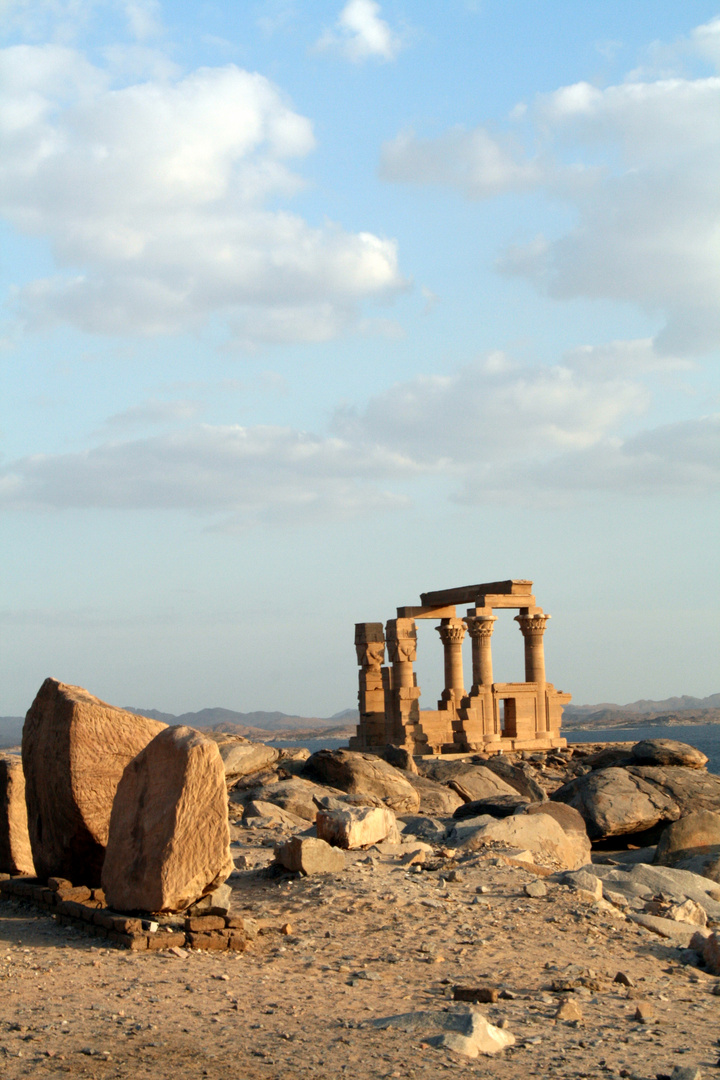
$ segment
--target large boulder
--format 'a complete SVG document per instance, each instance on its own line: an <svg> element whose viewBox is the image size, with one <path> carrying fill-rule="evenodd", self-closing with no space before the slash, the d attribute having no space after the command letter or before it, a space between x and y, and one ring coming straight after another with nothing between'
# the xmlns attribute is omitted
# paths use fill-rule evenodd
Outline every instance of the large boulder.
<svg viewBox="0 0 720 1080"><path fill-rule="evenodd" d="M511 817L487 822L482 818L476 820L483 822L460 845L463 851L475 851L499 845L530 851L536 864L554 869L575 870L590 862L590 841L578 834L566 832L554 818L546 814L518 814Z"/></svg>
<svg viewBox="0 0 720 1080"><path fill-rule="evenodd" d="M554 818L566 833L581 837L586 842L588 837L585 819L574 807L564 803L548 801L541 803L533 803L523 808L523 812L530 815L545 814Z"/></svg>
<svg viewBox="0 0 720 1080"><path fill-rule="evenodd" d="M217 742L224 767L227 785L233 785L243 777L262 771L275 763L280 758L280 751L276 748L260 743L251 742L240 736L234 736L219 732L205 732L206 736Z"/></svg>
<svg viewBox="0 0 720 1080"><path fill-rule="evenodd" d="M318 806L316 801L329 794L329 789L302 778L293 776L286 780L279 780L271 784L263 785L245 790L237 800L247 804L252 801L261 801L267 803L273 803L285 811L310 822L315 821ZM342 795L343 793L332 788L333 794Z"/></svg>
<svg viewBox="0 0 720 1080"><path fill-rule="evenodd" d="M664 821L673 821L679 819L681 811L674 799L657 785L636 774L641 770L610 767L586 774L571 781L553 793L552 800L566 803L578 810L586 822L588 834L592 841L612 836L642 832Z"/></svg>
<svg viewBox="0 0 720 1080"><path fill-rule="evenodd" d="M635 764L664 767L671 766L680 766L695 769L702 769L708 763L708 757L698 749L689 744L669 739L658 738L640 741L632 747L631 755Z"/></svg>
<svg viewBox="0 0 720 1080"><path fill-rule="evenodd" d="M500 777L521 795L533 802L544 802L547 798L547 794L535 778L531 765L525 761L512 762L507 760L504 754L495 754L488 759L486 767Z"/></svg>
<svg viewBox="0 0 720 1080"><path fill-rule="evenodd" d="M329 785L351 794L377 796L384 804L397 813L412 814L418 811L420 803L419 794L403 773L375 755L339 749L317 751L308 760L303 771L303 777L325 785Z"/></svg>
<svg viewBox="0 0 720 1080"><path fill-rule="evenodd" d="M26 874L31 875L35 873L28 830L25 794L25 783L21 760L17 755L0 754L0 872L11 874Z"/></svg>
<svg viewBox="0 0 720 1080"><path fill-rule="evenodd" d="M651 785L674 801L680 809L680 816L703 810L720 811L720 775L709 773L702 769L679 766L660 767L644 766L631 766L626 770L630 775L640 778Z"/></svg>
<svg viewBox="0 0 720 1080"><path fill-rule="evenodd" d="M489 768L481 765L469 766L465 772L448 781L448 786L459 794L465 802L477 801L495 797L500 795L517 796L517 789L509 784Z"/></svg>
<svg viewBox="0 0 720 1080"><path fill-rule="evenodd" d="M676 865L677 861L688 856L707 854L715 850L720 851L720 813L708 811L701 811L683 816L666 828L659 839L653 861L657 864L671 866Z"/></svg>
<svg viewBox="0 0 720 1080"><path fill-rule="evenodd" d="M22 741L22 762L25 779L29 834L35 870L39 877L57 876L71 880L76 885L99 886L114 796L125 767L167 725L109 705L82 688L48 678L44 682L26 716Z"/></svg>
<svg viewBox="0 0 720 1080"><path fill-rule="evenodd" d="M108 904L120 911L180 912L223 883L234 868L229 849L229 830L224 768L216 743L192 728L181 726L163 730L128 764L118 786L111 817L102 881Z"/></svg>
<svg viewBox="0 0 720 1080"><path fill-rule="evenodd" d="M420 814L436 817L452 816L455 810L460 806L464 805L465 801L458 793L447 786L419 775L404 773L408 780L418 793L420 800L419 810Z"/></svg>

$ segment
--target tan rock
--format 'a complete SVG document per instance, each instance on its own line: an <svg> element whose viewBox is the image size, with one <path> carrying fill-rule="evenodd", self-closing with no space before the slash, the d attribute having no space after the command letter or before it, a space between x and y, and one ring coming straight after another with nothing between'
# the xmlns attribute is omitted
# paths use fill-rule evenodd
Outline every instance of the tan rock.
<svg viewBox="0 0 720 1080"><path fill-rule="evenodd" d="M45 680L27 714L23 731L22 760L25 777L29 835L36 872L41 878L54 875L70 878L74 884L99 885L114 795L125 766L167 725L116 708L91 695L87 690L49 678Z"/></svg>
<svg viewBox="0 0 720 1080"><path fill-rule="evenodd" d="M486 846L501 843L510 847L517 847L530 850L537 865L574 870L590 862L590 844L587 838L566 833L554 818L544 814L530 815L520 814L515 816L489 822L481 825L462 842L461 848L465 850L479 850Z"/></svg>
<svg viewBox="0 0 720 1080"><path fill-rule="evenodd" d="M251 742L240 736L233 736L220 732L207 732L206 736L217 742L224 767L227 783L233 784L243 777L259 772L278 761L281 752L277 749L262 743Z"/></svg>
<svg viewBox="0 0 720 1080"><path fill-rule="evenodd" d="M491 769L485 766L473 766L459 776L449 781L449 786L460 795L465 802L473 802L501 795L517 796L517 791Z"/></svg>
<svg viewBox="0 0 720 1080"><path fill-rule="evenodd" d="M560 1005L556 1013L556 1018L568 1023L573 1022L577 1023L583 1021L583 1015L582 1010L578 1004L573 999L568 999Z"/></svg>
<svg viewBox="0 0 720 1080"><path fill-rule="evenodd" d="M343 810L319 810L316 821L318 837L334 846L346 849L355 849L362 848L387 839L396 842L400 840L395 815L387 807L349 807Z"/></svg>
<svg viewBox="0 0 720 1080"><path fill-rule="evenodd" d="M444 817L452 815L456 809L464 804L465 800L455 791L444 784L436 782L423 776L405 773L406 777L418 793L420 800L419 813L428 815Z"/></svg>
<svg viewBox="0 0 720 1080"><path fill-rule="evenodd" d="M691 857L711 855L720 857L720 813L702 809L701 811L687 814L671 824L664 830L657 845L653 862L660 865L675 866Z"/></svg>
<svg viewBox="0 0 720 1080"><path fill-rule="evenodd" d="M109 905L120 910L175 911L184 910L222 883L234 869L230 855L225 773L217 744L191 728L180 726L161 731L127 767L118 788L112 812L102 881Z"/></svg>
<svg viewBox="0 0 720 1080"><path fill-rule="evenodd" d="M345 858L337 848L318 838L295 836L275 849L275 860L288 870L305 875L342 872L345 868Z"/></svg>
<svg viewBox="0 0 720 1080"><path fill-rule="evenodd" d="M11 874L26 874L31 875L35 873L28 830L25 794L25 783L21 759L17 755L0 754L0 872Z"/></svg>
<svg viewBox="0 0 720 1080"><path fill-rule="evenodd" d="M334 751L321 750L312 755L306 764L302 774L308 779L333 786L351 794L374 795L395 813L412 814L417 812L421 800L418 793L403 773L378 757L371 755L339 749Z"/></svg>
<svg viewBox="0 0 720 1080"><path fill-rule="evenodd" d="M702 954L705 962L706 968L711 974L720 975L720 939L717 932L715 932L707 938L704 945Z"/></svg>

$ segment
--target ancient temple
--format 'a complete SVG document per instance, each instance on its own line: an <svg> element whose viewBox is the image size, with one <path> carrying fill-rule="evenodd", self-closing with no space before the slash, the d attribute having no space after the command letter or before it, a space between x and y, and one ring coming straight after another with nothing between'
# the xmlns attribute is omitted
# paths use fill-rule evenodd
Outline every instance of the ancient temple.
<svg viewBox="0 0 720 1080"><path fill-rule="evenodd" d="M390 743L406 748L415 755L545 749L565 746L567 741L560 736L562 709L572 698L546 681L543 638L549 617L536 603L531 580L506 580L421 594L421 606L397 608L397 617L385 623L358 623L355 628L355 643L359 666L359 700L360 722L349 747L358 750L378 750ZM412 666L417 654L417 619L435 619L444 652L445 685L436 711L420 708L420 689ZM515 618L524 639L525 683L494 682L491 646L492 635L497 618L494 609L519 609ZM470 636L472 651L472 686L465 690L462 649L466 634ZM457 616L457 605L469 605L464 616ZM391 665L385 665L386 647Z"/></svg>

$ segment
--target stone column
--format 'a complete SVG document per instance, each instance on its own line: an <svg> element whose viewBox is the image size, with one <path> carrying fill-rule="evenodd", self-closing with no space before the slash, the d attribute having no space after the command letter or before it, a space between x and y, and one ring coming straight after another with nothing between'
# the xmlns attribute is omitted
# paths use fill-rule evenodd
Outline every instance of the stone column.
<svg viewBox="0 0 720 1080"><path fill-rule="evenodd" d="M493 682L491 639L497 617L490 615L483 616L467 616L465 620L472 642L473 685L471 691L471 696L479 693L481 687L490 687Z"/></svg>
<svg viewBox="0 0 720 1080"><path fill-rule="evenodd" d="M540 613L536 614L520 614L514 618L519 624L524 638L525 654L525 678L527 682L534 682L543 687L546 680L543 637L549 615Z"/></svg>
<svg viewBox="0 0 720 1080"><path fill-rule="evenodd" d="M393 666L392 677L392 686L393 690L403 687L414 687L413 663L417 656L417 631L414 619L408 618L399 618L394 620L389 620L386 625L386 633L388 653Z"/></svg>
<svg viewBox="0 0 720 1080"><path fill-rule="evenodd" d="M352 748L369 748L385 745L385 719L386 707L382 668L385 655L385 642L382 623L361 623L355 625L355 644L358 664L360 665L358 702L359 702L360 723L358 728L357 747L351 742Z"/></svg>
<svg viewBox="0 0 720 1080"><path fill-rule="evenodd" d="M443 619L440 626L436 628L443 643L445 666L445 688L442 693L441 698L446 701L452 701L458 704L465 696L462 654L462 644L466 631L463 619Z"/></svg>

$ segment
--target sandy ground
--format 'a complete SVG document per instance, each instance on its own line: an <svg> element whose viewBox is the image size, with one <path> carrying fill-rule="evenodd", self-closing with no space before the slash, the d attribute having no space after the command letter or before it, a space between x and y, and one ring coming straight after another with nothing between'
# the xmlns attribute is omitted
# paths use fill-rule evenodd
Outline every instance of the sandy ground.
<svg viewBox="0 0 720 1080"><path fill-rule="evenodd" d="M464 864L436 861L439 869L407 870L392 854L348 853L345 873L332 877L270 879L260 871L271 859L271 832L257 828L232 852L255 867L233 875L233 912L256 919L267 928L245 953L136 954L108 947L17 901L0 901L0 1076L7 1079L58 1076L96 1078L209 1078L213 1080L284 1080L296 1077L435 1077L452 1070L485 1077L668 1077L676 1066L701 1068L703 1077L719 1076L720 997L712 992L720 980L685 962L689 957L646 930L584 902L564 887L552 887L546 897L533 899L523 891L535 874L489 857L474 857ZM439 1031L433 1015L460 1007L478 1009L517 1037L515 1046L494 1057L466 1058L423 1042ZM452 986L492 986L509 993L495 1004L463 1007L452 1003ZM428 1013L412 1031L372 1027L373 1019L417 1011ZM559 1005L570 998L580 1006L583 1020L572 1022L554 1018ZM644 1025L633 1019L639 1001L651 1002L656 1017ZM552 981L581 975L581 984L567 994L552 990ZM612 982L618 970L628 975L634 987Z"/></svg>

